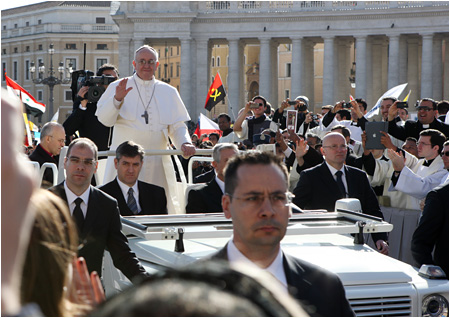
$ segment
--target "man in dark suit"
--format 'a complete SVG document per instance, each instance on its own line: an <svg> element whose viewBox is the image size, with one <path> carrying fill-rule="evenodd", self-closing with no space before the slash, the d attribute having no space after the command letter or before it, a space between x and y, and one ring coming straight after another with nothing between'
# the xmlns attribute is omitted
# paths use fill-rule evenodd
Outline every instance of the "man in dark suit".
<svg viewBox="0 0 450 318"><path fill-rule="evenodd" d="M293 192L295 196L293 203L303 209L325 209L328 211L334 211L336 201L342 198L358 198L361 204L363 213L383 218L376 195L371 187L365 172L359 169L344 164L347 156L347 152L348 148L344 136L337 132L331 132L324 137L321 151L325 159L323 163L312 168L302 171L299 181ZM372 237L379 251L384 254L388 254L387 233L373 233Z"/></svg>
<svg viewBox="0 0 450 318"><path fill-rule="evenodd" d="M213 160L212 164L216 173L214 179L213 179L205 185L200 188L189 191L186 209L186 213L222 212L222 196L224 192L224 169L229 159L238 154L239 150L235 144L227 143L219 143L213 149Z"/></svg>
<svg viewBox="0 0 450 318"><path fill-rule="evenodd" d="M411 245L412 254L417 266L419 267L424 264L430 265L435 264L441 267L444 271L448 279L449 276L449 197L449 181L429 192L426 198L424 208L417 227L413 235Z"/></svg>
<svg viewBox="0 0 450 318"><path fill-rule="evenodd" d="M90 140L86 138L77 138L69 146L64 165L66 172L66 180L60 184L48 189L67 202L69 209L77 224L80 241L79 255L85 258L89 272L96 271L100 276L102 271L102 260L105 248L110 252L114 264L125 276L131 280L136 276L146 275L146 271L140 264L135 254L130 250L126 236L121 231L121 224L117 201L113 198L90 184L92 177L97 168L98 153L96 145Z"/></svg>
<svg viewBox="0 0 450 318"><path fill-rule="evenodd" d="M138 180L139 174L142 168L145 153L143 147L131 141L126 141L116 148L116 157L114 160L115 167L117 171L117 177L112 181L100 187L99 189L114 197L118 202L120 214L123 216L142 215L167 214L167 201L164 188Z"/></svg>
<svg viewBox="0 0 450 318"><path fill-rule="evenodd" d="M59 155L62 148L65 144L65 136L66 138L64 127L58 123L52 122L48 122L41 128L40 142L37 146L35 150L29 155L29 159L32 161L38 162L41 167L45 163L53 163L58 167ZM42 183L42 188L47 188L53 185L53 175L52 170L47 168L44 173Z"/></svg>
<svg viewBox="0 0 450 318"><path fill-rule="evenodd" d="M291 210L288 205L291 197L288 192L288 175L287 170L281 159L269 153L259 152L249 152L236 156L229 161L225 173L225 194L222 198L222 204L225 217L233 219L233 236L226 246L213 256L214 259L226 259L232 264L238 264L242 262L251 263L271 273L292 296L298 300L304 307L305 311L312 316L355 316L345 296L345 291L339 278L334 274L307 262L295 258L284 253L281 248L280 242L284 237L291 214Z"/></svg>

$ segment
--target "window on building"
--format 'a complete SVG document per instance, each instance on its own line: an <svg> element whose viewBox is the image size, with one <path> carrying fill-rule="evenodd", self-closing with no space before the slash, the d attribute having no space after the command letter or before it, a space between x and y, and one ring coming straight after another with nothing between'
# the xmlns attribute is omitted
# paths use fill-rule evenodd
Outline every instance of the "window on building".
<svg viewBox="0 0 450 318"><path fill-rule="evenodd" d="M97 45L96 49L99 50L106 50L108 49L107 44L97 44Z"/></svg>
<svg viewBox="0 0 450 318"><path fill-rule="evenodd" d="M6 63L3 62L2 65L2 70L6 71ZM6 80L5 76L5 72L1 72L2 74L2 81L5 81Z"/></svg>
<svg viewBox="0 0 450 318"><path fill-rule="evenodd" d="M65 49L66 48L68 50L76 50L76 44L74 43L66 43Z"/></svg>
<svg viewBox="0 0 450 318"><path fill-rule="evenodd" d="M15 30L16 29L18 28L18 24L16 22L14 25Z"/></svg>
<svg viewBox="0 0 450 318"><path fill-rule="evenodd" d="M170 47L170 56L173 56L173 47Z"/></svg>
<svg viewBox="0 0 450 318"><path fill-rule="evenodd" d="M3 31L6 31L6 25L3 25Z"/></svg>
<svg viewBox="0 0 450 318"><path fill-rule="evenodd" d="M211 64L212 67L216 66L215 65L215 59L216 58L212 57Z"/></svg>
<svg viewBox="0 0 450 318"><path fill-rule="evenodd" d="M289 89L286 89L285 92L285 99L290 98L290 93Z"/></svg>
<svg viewBox="0 0 450 318"><path fill-rule="evenodd" d="M28 26L30 25L28 21L26 23L26 27L30 27Z"/></svg>
<svg viewBox="0 0 450 318"><path fill-rule="evenodd" d="M180 75L180 63L177 62L176 65L176 77L179 77Z"/></svg>
<svg viewBox="0 0 450 318"><path fill-rule="evenodd" d="M101 58L100 58L96 60L96 69L98 69L103 65L107 63L107 59Z"/></svg>
<svg viewBox="0 0 450 318"><path fill-rule="evenodd" d="M42 59L38 59L37 62L36 67L36 71L38 75L39 79L43 79L43 74L38 71L38 69L40 64L44 62L43 61Z"/></svg>
<svg viewBox="0 0 450 318"><path fill-rule="evenodd" d="M39 25L42 24L42 21L43 20L39 19L37 24Z"/></svg>
<svg viewBox="0 0 450 318"><path fill-rule="evenodd" d="M37 93L37 97L36 97L38 101L42 102L43 100L43 92L42 90L38 90Z"/></svg>
<svg viewBox="0 0 450 318"><path fill-rule="evenodd" d="M180 53L180 48L181 47L177 46L177 55L181 54Z"/></svg>
<svg viewBox="0 0 450 318"><path fill-rule="evenodd" d="M13 78L16 82L18 79L18 63L19 62L15 61L13 63Z"/></svg>
<svg viewBox="0 0 450 318"><path fill-rule="evenodd" d="M26 50L26 52L30 52L30 46L26 46L25 52Z"/></svg>
<svg viewBox="0 0 450 318"><path fill-rule="evenodd" d="M106 22L106 21L105 17L96 17L96 23L99 24L105 24Z"/></svg>
<svg viewBox="0 0 450 318"><path fill-rule="evenodd" d="M286 63L285 72L286 77L291 77L291 63Z"/></svg>
<svg viewBox="0 0 450 318"><path fill-rule="evenodd" d="M170 63L169 74L170 77L173 77L173 63Z"/></svg>
<svg viewBox="0 0 450 318"><path fill-rule="evenodd" d="M30 80L30 71L29 73L30 62L31 61L27 60L25 62L25 80Z"/></svg>
<svg viewBox="0 0 450 318"><path fill-rule="evenodd" d="M6 54L6 49L2 49L2 54Z"/></svg>
<svg viewBox="0 0 450 318"><path fill-rule="evenodd" d="M72 68L73 70L77 70L77 60L74 58L66 58L65 63L65 67L68 68L70 63L72 64Z"/></svg>
<svg viewBox="0 0 450 318"><path fill-rule="evenodd" d="M217 57L217 67L220 67L220 57Z"/></svg>
<svg viewBox="0 0 450 318"><path fill-rule="evenodd" d="M67 102L71 102L72 100L72 91L70 90L65 90L64 93L64 101Z"/></svg>
<svg viewBox="0 0 450 318"><path fill-rule="evenodd" d="M44 45L40 44L38 46L38 51L42 51L43 50L43 46Z"/></svg>
<svg viewBox="0 0 450 318"><path fill-rule="evenodd" d="M14 49L14 53L18 53L18 48L16 46Z"/></svg>
<svg viewBox="0 0 450 318"><path fill-rule="evenodd" d="M158 67L158 78L161 78L161 69L162 68Z"/></svg>

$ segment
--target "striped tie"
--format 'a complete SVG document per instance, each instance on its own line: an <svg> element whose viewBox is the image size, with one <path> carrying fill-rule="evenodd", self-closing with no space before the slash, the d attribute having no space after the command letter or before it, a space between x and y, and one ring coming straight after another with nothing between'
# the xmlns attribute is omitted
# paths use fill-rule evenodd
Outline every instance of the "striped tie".
<svg viewBox="0 0 450 318"><path fill-rule="evenodd" d="M127 204L130 209L131 210L133 214L138 214L138 210L137 203L133 194L133 190L131 187L128 191L128 195Z"/></svg>

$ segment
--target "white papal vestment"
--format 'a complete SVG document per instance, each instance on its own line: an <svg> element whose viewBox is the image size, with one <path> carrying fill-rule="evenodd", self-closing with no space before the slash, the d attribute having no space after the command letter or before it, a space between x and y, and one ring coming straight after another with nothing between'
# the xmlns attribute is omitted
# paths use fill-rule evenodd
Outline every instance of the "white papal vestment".
<svg viewBox="0 0 450 318"><path fill-rule="evenodd" d="M144 81L135 74L128 78L127 87L133 87L126 96L122 104L114 99L116 87L121 80L111 83L98 102L96 114L101 123L109 127L114 126L112 142L110 150L114 150L125 141L133 141L146 149L163 150L168 148L168 136L177 149L181 149L182 144L191 142L188 130L185 124L190 118L185 106L175 88L158 80ZM170 156L145 156L143 166L139 176L139 180L164 187L166 192L169 213L181 213L182 207L178 206L176 198L176 179L173 165ZM114 179L116 175L116 170L114 166L114 157L108 156L105 171L104 184ZM142 116L146 110L148 114L148 125Z"/></svg>

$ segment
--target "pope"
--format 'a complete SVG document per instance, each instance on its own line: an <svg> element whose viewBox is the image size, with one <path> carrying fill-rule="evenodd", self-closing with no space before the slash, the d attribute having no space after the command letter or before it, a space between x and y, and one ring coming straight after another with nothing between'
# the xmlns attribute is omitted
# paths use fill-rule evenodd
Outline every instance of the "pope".
<svg viewBox="0 0 450 318"><path fill-rule="evenodd" d="M110 150L115 150L122 142L131 140L141 145L146 149L160 150L169 149L169 138L176 148L182 150L184 157L189 157L195 154L195 148L192 143L185 121L191 120L178 92L175 88L155 78L155 73L159 65L157 51L148 45L144 45L136 50L133 62L135 73L131 76L116 81L110 84L98 102L96 115L101 123L109 127L114 126L114 130ZM146 156L139 178L143 181L164 187L168 196L168 207L169 213L180 213L182 208L178 204L176 196L176 179L173 164L170 156ZM106 165L103 184L113 180L116 174L116 170L114 166L114 157L108 157Z"/></svg>

